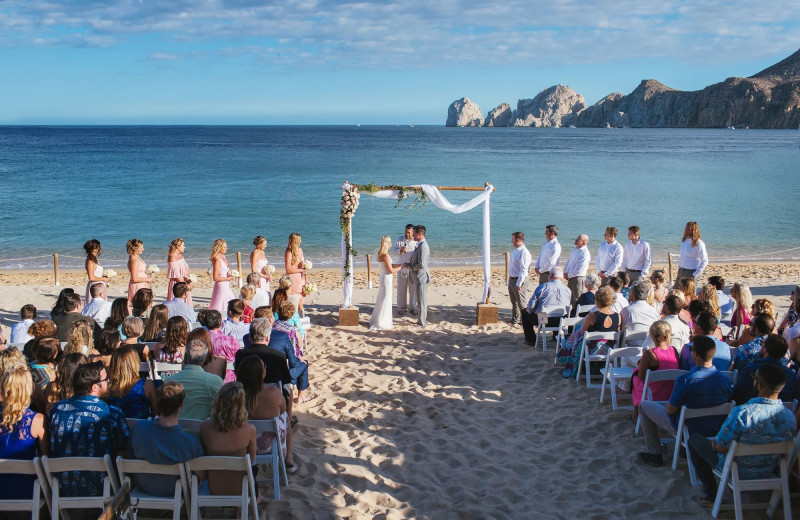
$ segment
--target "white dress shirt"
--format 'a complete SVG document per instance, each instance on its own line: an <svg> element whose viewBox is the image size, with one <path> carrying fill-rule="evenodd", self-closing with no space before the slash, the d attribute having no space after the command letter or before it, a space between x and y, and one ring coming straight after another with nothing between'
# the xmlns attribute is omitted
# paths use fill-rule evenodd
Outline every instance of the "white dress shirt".
<svg viewBox="0 0 800 520"><path fill-rule="evenodd" d="M687 237L681 244L679 263L679 268L694 270L694 277L700 276L708 263L708 257L705 245L703 241L699 239L696 246L692 246L692 240Z"/></svg>
<svg viewBox="0 0 800 520"><path fill-rule="evenodd" d="M34 338L27 333L30 326L34 324L34 319L26 319L22 321L11 326L11 330L9 343L26 343Z"/></svg>
<svg viewBox="0 0 800 520"><path fill-rule="evenodd" d="M611 305L611 309L615 312L621 314L622 310L631 305L621 292L620 293L616 293L616 297L615 302ZM594 312L598 310L598 308L595 304L595 306L591 308L589 312Z"/></svg>
<svg viewBox="0 0 800 520"><path fill-rule="evenodd" d="M396 241L393 248L393 252L398 255L399 255L399 259L397 263L404 264L410 263L412 255L417 246L417 242L412 239L406 239L405 236L400 236ZM402 247L406 247L406 253L401 253L400 251Z"/></svg>
<svg viewBox="0 0 800 520"><path fill-rule="evenodd" d="M177 316L183 317L189 325L197 321L197 314L192 307L187 304L183 298L175 298L163 303L168 309L168 314L169 318Z"/></svg>
<svg viewBox="0 0 800 520"><path fill-rule="evenodd" d="M561 247L556 237L544 243L542 250L537 260L535 268L539 270L540 273L549 272L554 267L558 266L561 253Z"/></svg>
<svg viewBox="0 0 800 520"><path fill-rule="evenodd" d="M270 306L271 302L271 296L269 291L261 288L257 286L256 292L250 304L253 309L263 306Z"/></svg>
<svg viewBox="0 0 800 520"><path fill-rule="evenodd" d="M516 277L517 279L516 286L521 288L528 278L532 257L525 245L523 244L513 250L510 254L508 271L509 277Z"/></svg>
<svg viewBox="0 0 800 520"><path fill-rule="evenodd" d="M668 315L663 318L671 327L673 339L672 344L674 345L679 344L682 346L691 341L691 332L687 324L686 324L676 315Z"/></svg>
<svg viewBox="0 0 800 520"><path fill-rule="evenodd" d="M621 244L614 240L610 245L607 241L603 241L599 246L596 258L596 268L598 273L602 273L607 277L615 275L618 272L622 265L624 252Z"/></svg>
<svg viewBox="0 0 800 520"><path fill-rule="evenodd" d="M225 319L222 323L221 329L224 334L235 338L236 340L241 342L244 336L249 333L250 324L244 323L240 321L236 322L230 319Z"/></svg>
<svg viewBox="0 0 800 520"><path fill-rule="evenodd" d="M87 306L86 305L80 313L84 316L88 316L94 319L97 324L102 327L110 315L112 303L99 297L94 297Z"/></svg>
<svg viewBox="0 0 800 520"><path fill-rule="evenodd" d="M568 278L579 276L586 276L590 263L591 256L587 246L583 246L579 248L577 246L572 250L568 259L564 267L564 272Z"/></svg>
<svg viewBox="0 0 800 520"><path fill-rule="evenodd" d="M625 270L641 271L641 277L647 277L652 263L651 256L651 248L648 242L641 239L635 244L629 240L624 247L624 256Z"/></svg>

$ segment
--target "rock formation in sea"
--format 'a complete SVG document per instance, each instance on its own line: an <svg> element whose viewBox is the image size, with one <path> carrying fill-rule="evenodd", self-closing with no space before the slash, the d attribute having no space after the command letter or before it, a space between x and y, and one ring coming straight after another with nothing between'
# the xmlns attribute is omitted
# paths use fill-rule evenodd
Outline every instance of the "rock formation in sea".
<svg viewBox="0 0 800 520"><path fill-rule="evenodd" d="M465 97L451 103L448 112L448 116L446 124L447 127L464 127L479 126L483 125L484 120L479 106Z"/></svg>
<svg viewBox="0 0 800 520"><path fill-rule="evenodd" d="M531 99L520 99L514 112L506 102L492 110L487 117L484 126L517 126L540 127L564 126L593 127L674 127L717 128L733 127L768 128L800 128L800 49L782 61L748 78L730 78L697 91L682 91L671 88L655 80L643 80L630 94L612 93L588 108L583 97L569 87L557 85L544 90ZM481 118L476 105L464 98L449 106L447 126L476 126Z"/></svg>

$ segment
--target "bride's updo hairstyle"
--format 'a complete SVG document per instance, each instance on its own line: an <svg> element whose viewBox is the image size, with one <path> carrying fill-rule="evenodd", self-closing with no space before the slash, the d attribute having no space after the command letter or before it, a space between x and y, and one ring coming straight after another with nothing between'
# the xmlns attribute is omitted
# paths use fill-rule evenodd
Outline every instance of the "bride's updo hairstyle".
<svg viewBox="0 0 800 520"><path fill-rule="evenodd" d="M142 241L138 239L134 238L129 240L128 239L126 246L127 252L130 256L131 255L135 254L136 250L142 245Z"/></svg>
<svg viewBox="0 0 800 520"><path fill-rule="evenodd" d="M380 258L382 254L386 254L391 246L391 237L387 235L384 235L381 240L378 250L377 255Z"/></svg>

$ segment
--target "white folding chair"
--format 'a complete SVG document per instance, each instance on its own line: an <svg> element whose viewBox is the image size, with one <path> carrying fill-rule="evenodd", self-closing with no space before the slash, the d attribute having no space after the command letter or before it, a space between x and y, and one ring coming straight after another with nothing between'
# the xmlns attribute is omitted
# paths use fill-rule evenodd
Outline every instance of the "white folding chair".
<svg viewBox="0 0 800 520"><path fill-rule="evenodd" d="M554 365L557 361L558 353L560 348L564 343L571 333L574 327L583 320L583 318L577 317L567 317L565 316L560 319L559 330L557 340L557 348L555 349L554 360Z"/></svg>
<svg viewBox="0 0 800 520"><path fill-rule="evenodd" d="M697 475L692 462L688 444L689 436L689 432L685 422L690 419L705 417L722 416L721 424L724 419L728 415L735 405L732 401L714 407L696 408L687 408L686 405L682 405L678 424L676 429L675 442L675 447L673 455L672 470L676 470L680 448L682 445L685 450L691 485L694 486L698 485Z"/></svg>
<svg viewBox="0 0 800 520"><path fill-rule="evenodd" d="M200 430L200 426L203 421L202 420L181 418L179 420L179 424L184 432L198 434Z"/></svg>
<svg viewBox="0 0 800 520"><path fill-rule="evenodd" d="M170 465L152 464L144 460L124 459L118 456L116 460L116 466L119 472L121 483L129 482L130 488L130 496L132 500L137 500L139 509L171 510L173 520L179 520L181 515L181 507L186 507L187 517L191 514L189 503L188 484L183 464L179 463ZM173 496L167 497L152 495L141 490L131 478L136 479L138 474L144 478L155 475L164 475L177 477L175 484Z"/></svg>
<svg viewBox="0 0 800 520"><path fill-rule="evenodd" d="M105 509L104 501L112 496L112 489L115 493L119 487L109 454L102 457L72 457L50 458L45 456L41 457L41 463L45 474L49 480L51 495L51 511L54 518L61 516L62 510L73 509ZM90 496L62 497L60 493L59 482L60 473L76 471L98 472L103 474L103 487L101 496Z"/></svg>
<svg viewBox="0 0 800 520"><path fill-rule="evenodd" d="M605 368L600 371L603 378L601 386L600 403L603 404L606 384L608 382L610 386L611 397L612 401L612 410L623 409L633 409L633 406L617 406L617 400L616 389L618 380L625 380L629 381L633 375L634 368L629 366L621 366L621 358L632 357L642 357L642 347L623 347L621 348L614 348L610 350L606 358L606 363Z"/></svg>
<svg viewBox="0 0 800 520"><path fill-rule="evenodd" d="M722 334L723 338L728 336L731 332L732 328L724 323L720 322L718 325Z"/></svg>
<svg viewBox="0 0 800 520"><path fill-rule="evenodd" d="M255 461L255 465L266 464L270 464L272 467L274 494L275 500L280 500L280 477L283 476L284 483L288 486L288 477L286 471L284 456L280 445L278 417L267 420L249 420L248 422L256 427L257 435L270 432L274 433L271 452L267 454L256 454ZM266 480L262 478L259 482Z"/></svg>
<svg viewBox="0 0 800 520"><path fill-rule="evenodd" d="M586 313L587 314L593 308L595 307L595 304L585 304L581 305L578 305L576 311L576 317L584 318Z"/></svg>
<svg viewBox="0 0 800 520"><path fill-rule="evenodd" d="M794 441L789 441L755 445L751 444L740 444L733 440L730 446L722 470L713 469L714 474L720 479L712 514L714 518L718 516L725 490L729 487L733 493L736 520L743 520L743 515L741 495L741 491L764 490L773 490L767 513L768 517L772 517L782 494L784 515L785 520L792 520L789 487L789 478L788 464L794 445ZM761 479L740 479L736 457L756 455L770 455L779 456L778 466L779 470L778 476Z"/></svg>
<svg viewBox="0 0 800 520"><path fill-rule="evenodd" d="M558 318L569 315L569 306L560 307L546 308L537 314L538 318L537 334L534 348L538 345L540 337L542 341L542 348L543 352L547 350L546 343L546 336L547 332L551 332L558 333L560 330L560 325L552 326L547 325L549 318ZM556 350L558 350L558 337L556 337Z"/></svg>
<svg viewBox="0 0 800 520"><path fill-rule="evenodd" d="M310 318L309 316L305 316L300 319L301 325L304 329L304 330L308 330L312 327L311 323Z"/></svg>
<svg viewBox="0 0 800 520"><path fill-rule="evenodd" d="M251 465L251 460L248 453L241 457L205 456L196 458L185 463L186 471L190 476L191 485L190 498L191 496L190 520L196 520L200 518L199 512L201 507L239 507L241 512L241 520L248 520L248 502L251 507L254 519L258 520L257 495ZM198 478L195 473L199 471L239 471L244 473L241 484L241 495L212 495L206 485L200 487Z"/></svg>
<svg viewBox="0 0 800 520"><path fill-rule="evenodd" d="M576 381L579 381L581 373L581 366L585 363L586 374L585 375L587 388L600 388L602 384L590 384L590 362L599 361L605 361L606 354L597 354L589 355L587 345L588 341L596 341L605 340L609 342L609 351L619 339L619 332L587 332L584 336L581 343L581 349L576 377Z"/></svg>
<svg viewBox="0 0 800 520"><path fill-rule="evenodd" d="M17 475L29 475L36 476L32 485L32 499L8 499L0 500L0 511L30 511L32 520L38 520L42 506L47 505L49 511L50 505L49 488L40 468L40 461L38 457L31 460L0 459L0 474L8 475L12 474Z"/></svg>
<svg viewBox="0 0 800 520"><path fill-rule="evenodd" d="M653 401L652 394L651 384L660 381L674 381L682 375L688 373L688 371L675 369L669 370L659 370L653 371L648 369L646 373L642 396L642 401ZM638 435L641 421L641 415L639 413L635 427L635 434ZM661 403L666 403L666 401L654 401Z"/></svg>
<svg viewBox="0 0 800 520"><path fill-rule="evenodd" d="M161 374L164 372L179 372L183 369L183 365L180 363L173 363L163 362L151 360L151 378L154 380L162 380Z"/></svg>

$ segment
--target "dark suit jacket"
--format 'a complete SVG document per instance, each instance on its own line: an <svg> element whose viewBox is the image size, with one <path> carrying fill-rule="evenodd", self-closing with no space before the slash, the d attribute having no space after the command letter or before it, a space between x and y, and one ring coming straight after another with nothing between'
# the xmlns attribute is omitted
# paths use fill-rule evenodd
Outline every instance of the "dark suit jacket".
<svg viewBox="0 0 800 520"><path fill-rule="evenodd" d="M68 336L74 322L82 320L88 322L94 327L94 336L96 337L102 330L91 316L84 316L79 312L69 312L63 315L53 317L52 320L56 325L58 329L58 337L59 341L64 342L68 341Z"/></svg>
<svg viewBox="0 0 800 520"><path fill-rule="evenodd" d="M248 347L241 349L236 353L234 363L234 369L237 368L242 359L251 355L257 355L264 363L266 367L266 375L263 383L277 383L290 384L292 380L288 365L286 356L281 352L270 348L265 344L253 344Z"/></svg>

